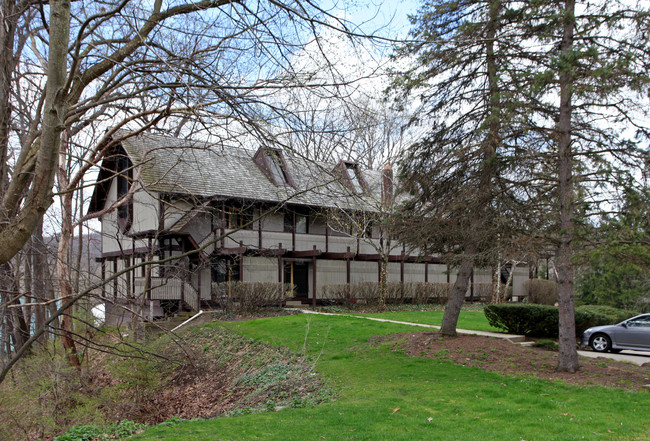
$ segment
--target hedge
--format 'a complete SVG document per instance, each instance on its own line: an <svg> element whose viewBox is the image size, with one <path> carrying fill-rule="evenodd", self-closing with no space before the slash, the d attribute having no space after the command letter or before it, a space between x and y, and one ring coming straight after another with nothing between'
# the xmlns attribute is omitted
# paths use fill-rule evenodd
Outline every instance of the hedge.
<svg viewBox="0 0 650 441"><path fill-rule="evenodd" d="M557 337L558 331L558 308L553 306L525 304L495 304L484 307L484 313L490 325L514 334L520 334L537 337Z"/></svg>
<svg viewBox="0 0 650 441"><path fill-rule="evenodd" d="M453 284L447 283L412 282L387 282L387 289L385 302L389 304L395 304L412 303L416 304L433 303L444 304L447 300ZM339 304L350 305L360 301L367 305L375 305L379 303L381 292L381 285L377 282L372 282L366 281L349 284L344 284L328 285L323 287L324 297Z"/></svg>
<svg viewBox="0 0 650 441"><path fill-rule="evenodd" d="M269 282L225 282L223 283L212 283L212 290L211 294L212 300L219 303L224 310L237 313L248 313L255 312L266 307L278 307L283 306L286 301L287 293L292 291L290 284L285 284Z"/></svg>
<svg viewBox="0 0 650 441"><path fill-rule="evenodd" d="M558 325L559 317L558 308L554 306L527 304L493 304L485 307L484 312L489 324L497 328L502 329L509 333L520 334L532 337L544 337L557 338L559 331ZM614 308L587 305L575 309L576 336L580 336L588 327L602 325L615 324L635 314L634 313Z"/></svg>

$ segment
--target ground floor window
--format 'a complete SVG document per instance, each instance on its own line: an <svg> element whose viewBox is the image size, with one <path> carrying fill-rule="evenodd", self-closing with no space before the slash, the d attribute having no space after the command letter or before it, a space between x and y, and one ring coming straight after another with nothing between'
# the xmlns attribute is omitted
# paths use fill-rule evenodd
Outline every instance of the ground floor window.
<svg viewBox="0 0 650 441"><path fill-rule="evenodd" d="M231 257L220 257L212 260L212 282L219 283L240 281L240 268L239 259Z"/></svg>

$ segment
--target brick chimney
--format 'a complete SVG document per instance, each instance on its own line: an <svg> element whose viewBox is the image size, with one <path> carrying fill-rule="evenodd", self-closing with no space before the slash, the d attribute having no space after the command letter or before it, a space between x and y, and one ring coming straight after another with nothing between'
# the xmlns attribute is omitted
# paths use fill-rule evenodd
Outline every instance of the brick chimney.
<svg viewBox="0 0 650 441"><path fill-rule="evenodd" d="M382 186L381 191L382 205L384 209L388 209L392 205L393 201L393 171L391 165L385 165L382 172Z"/></svg>

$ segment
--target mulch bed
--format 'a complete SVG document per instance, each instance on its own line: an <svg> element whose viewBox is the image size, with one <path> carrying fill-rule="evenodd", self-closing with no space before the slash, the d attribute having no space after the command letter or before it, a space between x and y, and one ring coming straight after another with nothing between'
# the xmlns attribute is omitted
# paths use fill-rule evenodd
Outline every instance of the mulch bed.
<svg viewBox="0 0 650 441"><path fill-rule="evenodd" d="M595 359L580 357L580 370L576 373L556 372L559 354L555 351L516 344L502 339L478 336L462 335L455 337L443 337L438 333L428 332L396 334L377 338L378 341L394 342L393 349L402 351L413 357L444 359L460 365L477 367L483 370L496 372L504 375L537 377L541 379L558 380L577 385L597 385L628 390L649 390L650 380L650 359L642 366L605 358Z"/></svg>

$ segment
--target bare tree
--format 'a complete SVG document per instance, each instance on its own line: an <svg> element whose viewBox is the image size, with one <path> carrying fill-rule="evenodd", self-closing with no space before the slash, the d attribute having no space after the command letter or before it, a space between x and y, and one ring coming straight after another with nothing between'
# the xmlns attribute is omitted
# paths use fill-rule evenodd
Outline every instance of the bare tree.
<svg viewBox="0 0 650 441"><path fill-rule="evenodd" d="M99 163L114 150L121 138L145 131L164 131L243 146L255 142L276 142L278 133L288 133L305 126L301 111L282 107L288 90L326 88L329 80L312 75L293 59L307 42L320 39L322 27L355 36L341 19L314 4L298 2L264 2L253 5L245 1L229 0L174 2L125 0L117 3L53 1L47 7L40 2L3 2L3 17L11 19L3 55L14 62L1 79L6 90L13 114L1 115L5 130L3 154L9 156L6 185L1 189L0 240L5 246L0 251L0 262L8 262L27 242L56 195L59 199L62 219L56 264L59 304L67 305L86 289L77 286L79 253L72 252L75 229L94 216L80 216L83 197L74 209L75 196ZM71 311L56 309L40 322L43 329L61 318L61 330L72 364L76 364ZM133 193L129 192L106 211L127 205ZM41 303L51 308L57 304L44 299Z"/></svg>

